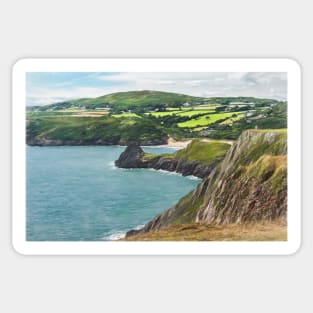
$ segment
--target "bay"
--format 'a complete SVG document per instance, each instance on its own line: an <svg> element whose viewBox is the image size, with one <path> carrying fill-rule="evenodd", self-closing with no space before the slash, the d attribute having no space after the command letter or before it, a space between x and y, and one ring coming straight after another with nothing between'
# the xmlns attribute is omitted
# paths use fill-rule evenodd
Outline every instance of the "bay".
<svg viewBox="0 0 313 313"><path fill-rule="evenodd" d="M125 148L118 146L86 146L72 147L68 146L56 147L31 147L27 146L26 183L27 192L26 211L26 240L31 241L90 241L113 240L121 237L129 230L142 226L158 214L173 205L183 196L196 187L200 180L193 177L186 177L173 173L144 169L119 169L114 166L114 162ZM145 151L151 153L173 153L175 149L166 147L144 147Z"/></svg>

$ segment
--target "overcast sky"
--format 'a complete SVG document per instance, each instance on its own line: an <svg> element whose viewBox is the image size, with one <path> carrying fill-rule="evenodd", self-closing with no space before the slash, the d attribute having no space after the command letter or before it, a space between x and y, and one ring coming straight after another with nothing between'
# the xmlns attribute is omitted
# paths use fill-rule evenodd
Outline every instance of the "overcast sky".
<svg viewBox="0 0 313 313"><path fill-rule="evenodd" d="M174 73L166 72L143 73L143 72L116 73L87 72L81 73L77 72L73 73L65 72L34 72L27 73L26 80L27 105L43 105L73 99L95 97L120 91L141 90L155 90L182 93L190 95L207 97L222 96L250 96L264 98L271 98L281 100L286 100L287 96L287 77L286 73L253 72L206 73L178 72Z"/></svg>

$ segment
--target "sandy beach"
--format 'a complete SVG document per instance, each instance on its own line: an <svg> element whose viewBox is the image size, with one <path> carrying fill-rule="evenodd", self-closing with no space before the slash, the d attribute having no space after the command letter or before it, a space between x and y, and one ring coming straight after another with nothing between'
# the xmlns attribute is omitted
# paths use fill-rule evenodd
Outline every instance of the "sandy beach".
<svg viewBox="0 0 313 313"><path fill-rule="evenodd" d="M171 137L168 139L168 143L164 145L160 145L162 146L167 147L172 147L185 148L192 140L177 141Z"/></svg>
<svg viewBox="0 0 313 313"><path fill-rule="evenodd" d="M171 147L184 148L194 139L190 139L181 141L177 141L171 137L168 139L168 143L165 145L161 145L165 147ZM233 144L234 141L230 140L218 140L212 139L204 138L199 140L206 142L221 142L229 144ZM200 139L198 138L193 138L196 139Z"/></svg>

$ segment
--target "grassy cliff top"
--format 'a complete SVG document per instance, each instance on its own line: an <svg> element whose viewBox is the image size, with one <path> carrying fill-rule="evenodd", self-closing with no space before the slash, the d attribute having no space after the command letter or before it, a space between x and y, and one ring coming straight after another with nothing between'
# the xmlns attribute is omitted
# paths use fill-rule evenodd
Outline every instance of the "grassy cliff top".
<svg viewBox="0 0 313 313"><path fill-rule="evenodd" d="M147 224L150 231L185 223L203 222L221 224L244 222L250 222L258 220L273 220L286 215L287 201L287 133L283 128L279 130L245 130L236 142L230 146L224 158L196 189L181 199L177 204L166 211ZM204 156L214 154L215 149L211 149L217 143L205 142L206 147L202 147L203 141L194 141L186 148L177 152L173 156L198 158L202 159L202 153L208 149ZM181 236L175 230L168 235ZM206 230L204 230L204 238L209 238ZM222 152L217 148L217 156ZM167 234L163 233L167 238Z"/></svg>
<svg viewBox="0 0 313 313"><path fill-rule="evenodd" d="M160 155L150 154L146 153L144 157L145 160L150 160L162 156L166 158L171 159L190 161L197 161L203 164L210 164L215 161L220 160L225 156L231 145L229 144L216 141L217 142L207 142L195 139L185 148L178 151L172 154L164 154Z"/></svg>
<svg viewBox="0 0 313 313"><path fill-rule="evenodd" d="M205 164L209 164L213 162L213 161L217 159L221 159L226 153L230 147L230 144L218 142L206 142L199 140L194 140L184 149L180 150L175 153L175 159L181 159L191 161L198 161Z"/></svg>
<svg viewBox="0 0 313 313"><path fill-rule="evenodd" d="M287 136L287 130L286 128L283 128L279 129L252 129L248 130L248 131L256 133L275 133L286 134Z"/></svg>

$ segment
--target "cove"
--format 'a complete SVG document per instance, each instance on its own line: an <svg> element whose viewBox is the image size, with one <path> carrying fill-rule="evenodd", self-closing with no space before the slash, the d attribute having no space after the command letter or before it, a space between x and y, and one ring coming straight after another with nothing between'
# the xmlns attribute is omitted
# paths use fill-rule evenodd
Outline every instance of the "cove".
<svg viewBox="0 0 313 313"><path fill-rule="evenodd" d="M31 241L92 241L113 240L121 237L129 230L142 226L157 215L173 205L182 197L192 190L199 184L200 180L169 172L144 169L119 169L114 166L114 162L126 147L116 146L89 146L31 147L27 146L26 180L26 240ZM176 151L172 148L160 147L144 147L145 151L151 153L172 153Z"/></svg>

